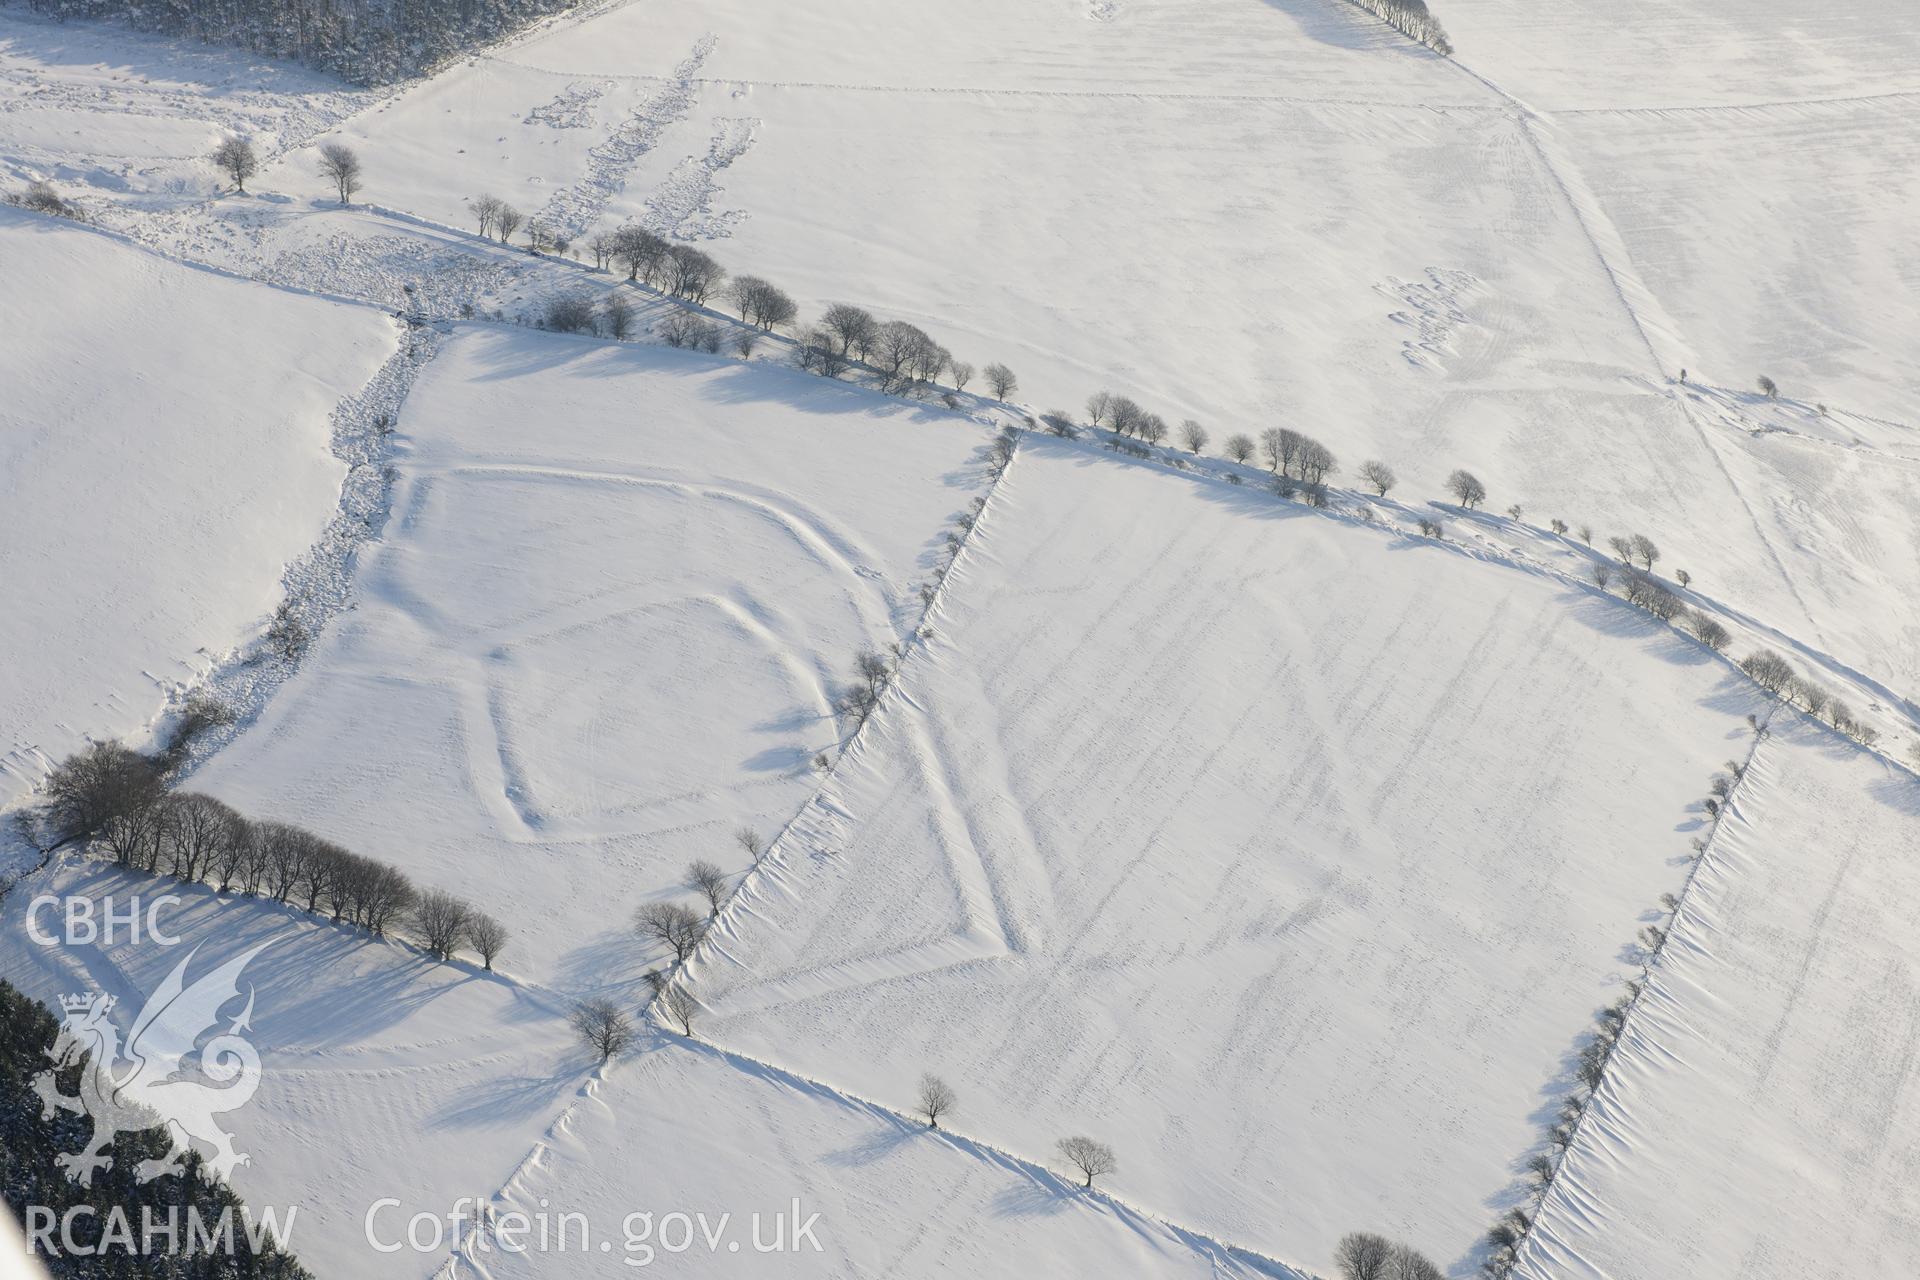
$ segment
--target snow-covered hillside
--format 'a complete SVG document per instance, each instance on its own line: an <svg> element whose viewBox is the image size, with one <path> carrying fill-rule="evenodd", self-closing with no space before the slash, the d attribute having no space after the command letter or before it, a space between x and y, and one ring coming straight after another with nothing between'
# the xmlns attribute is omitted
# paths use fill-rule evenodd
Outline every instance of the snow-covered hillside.
<svg viewBox="0 0 1920 1280"><path fill-rule="evenodd" d="M517 971L574 993L605 988L637 993L643 956L630 917L642 900L683 889L686 864L705 857L738 874L752 861L733 836L743 826L771 837L818 786L812 758L835 747L831 695L861 648L883 648L912 629L944 526L986 482L981 456L990 433L960 415L914 407L775 367L557 336L480 329L455 339L419 380L399 422L397 511L389 535L360 560L357 608L333 628L261 722L194 780L246 811L295 819L430 883L513 905Z"/></svg>
<svg viewBox="0 0 1920 1280"><path fill-rule="evenodd" d="M0 941L0 975L50 1006L67 994L97 989L117 998L123 1032L172 968L191 953L190 980L258 949L241 974L253 994L248 1037L263 1061L256 1094L220 1119L248 1160L232 1179L253 1206L299 1210L291 1243L318 1276L424 1276L435 1262L410 1251L383 1254L366 1246L363 1222L368 1207L383 1196L440 1208L506 1179L525 1155L528 1136L550 1123L585 1085L594 1062L566 1027L566 1002L464 966L438 966L413 949L363 940L283 907L232 898L90 863L63 860L31 882L35 894L55 895L56 905L35 910L27 893L8 895ZM98 918L136 902L152 907L163 892L181 895L179 905L160 904L152 920L179 944L166 947L122 930L118 943L39 944L29 931L60 937L64 902L85 899Z"/></svg>
<svg viewBox="0 0 1920 1280"><path fill-rule="evenodd" d="M1917 269L1902 215L1917 199L1916 132L1890 51L1920 41L1920 21L1870 0L1859 21L1887 28L1862 74L1866 100L1752 109L1755 100L1824 97L1856 44L1849 36L1760 42L1739 65L1767 87L1718 105L1707 64L1658 80L1678 114L1648 109L1643 91L1595 89L1564 114L1533 96L1588 45L1528 29L1509 6L1481 6L1503 64L1433 58L1337 0L1017 5L980 0L963 9L839 6L836 19L742 3L631 6L536 36L400 96L338 132L384 168L379 201L464 227L470 198L489 191L573 234L630 220L715 248L731 265L782 281L810 309L849 299L919 322L968 359L1009 361L1036 406L1075 407L1103 385L1222 430L1293 424L1326 436L1346 463L1382 456L1427 495L1460 464L1487 478L1500 505L1649 533L1680 564L1803 640L1904 689L1920 684L1920 621L1904 603L1861 609L1854 583L1882 598L1919 548L1911 522L1855 515L1857 488L1780 456L1790 446L1750 434L1779 425L1748 391L1766 373L1810 419L1818 406L1904 422L1895 448L1874 446L1877 424L1842 425L1880 488L1911 496L1915 482L1912 345L1884 339L1920 329L1906 280ZM1660 41L1692 37L1690 6L1658 6L1639 16ZM293 152L273 173L291 189L320 198L311 151ZM1733 407L1702 413L1674 382L1684 372ZM1795 159L1811 149L1841 152L1816 172Z"/></svg>
<svg viewBox="0 0 1920 1280"><path fill-rule="evenodd" d="M1045 1150L1057 1135L1089 1127L1123 1154L1119 1185L1178 1220L1324 1270L1342 1232L1376 1228L1450 1260L1466 1253L1534 1134L1539 1097L1563 1075L1571 1035L1627 974L1620 951L1662 892L1677 890L1702 788L1759 702L1703 650L1596 594L1476 563L1442 546L1320 517L1256 491L1181 479L1074 444L1027 441L948 583L930 645L905 664L898 694L737 905L726 937L695 970L716 1040L900 1104L924 1069L967 1084L964 1125L1006 1147Z"/></svg>
<svg viewBox="0 0 1920 1280"><path fill-rule="evenodd" d="M0 823L0 976L41 1000L101 989L126 1024L183 952L131 943L42 945L26 928L33 901L181 894L173 926L208 965L252 949L260 1093L232 1115L249 1203L302 1206L294 1248L318 1276L563 1277L634 1269L631 1213L733 1215L732 1237L652 1260L695 1275L1324 1275L1350 1230L1408 1241L1462 1280L1511 1232L1527 1280L1915 1269L1914 876L1920 729L1920 251L1908 229L1920 200L1920 10L1901 2L1433 0L1456 56L1417 47L1348 0L597 1L407 84L367 92L310 70L0 4L0 196L49 180L77 220L0 210L0 808L20 809L51 763L91 738L146 744L168 699L202 676L236 721L186 751L176 784L306 828L498 915L512 933L495 973L289 907L40 850ZM920 326L961 361L1012 365L1007 401L934 383L904 397L797 369L795 339L836 301ZM636 224L791 292L796 321L748 334L721 290L688 305L592 264L591 235ZM692 860L719 863L713 929L680 972L692 1033L651 998L670 957L634 930L637 907L694 902ZM1305 431L1337 455L1325 510L1284 498L1228 438ZM1871 751L1774 702L1734 664L1763 647L1854 707ZM1643 568L1724 635L1724 652L1625 603L1611 536L1650 538ZM488 1247L510 1215L584 1214L597 1244L511 1255ZM366 1223L384 1196L396 1216L487 1210L426 1247L378 1249ZM1090 394L1131 395L1172 429L1154 448L1087 428ZM568 1019L603 997L640 1023L635 1043L600 1063ZM745 1221L799 1201L822 1248L761 1255ZM570 246L481 236L470 202L492 194ZM1079 1189L1055 1144L1073 1133L1112 1143L1119 1167ZM313 637L270 656L255 641L284 596ZM365 166L350 202L319 171L321 146L347 143ZM923 1071L959 1094L936 1134L913 1115ZM260 163L238 193L210 153L242 136ZM880 701L863 725L847 709L860 651ZM591 308L595 334L545 332L568 296ZM707 352L663 346L676 321L713 326ZM1486 482L1477 504L1447 495L1455 467ZM1377 495L1358 478L1371 458L1398 473ZM1596 1060L1595 1015L1625 1028Z"/></svg>
<svg viewBox="0 0 1920 1280"><path fill-rule="evenodd" d="M1305 1280L1301 1274L1269 1258L1227 1247L1112 1201L1080 1195L1072 1180L842 1095L788 1072L704 1046L688 1050L664 1036L641 1047L624 1069L580 1105L499 1200L499 1211L537 1215L543 1206L566 1205L606 1228L623 1263L692 1276L907 1276L958 1280L985 1275L1124 1275L1213 1280ZM482 1254L476 1247L463 1262L491 1280L580 1275L579 1257L557 1251ZM671 1220L697 1217L693 1235ZM723 1241L715 1251L703 1247L706 1231Z"/></svg>
<svg viewBox="0 0 1920 1280"><path fill-rule="evenodd" d="M1763 1280L1821 1274L1920 1274L1920 1196L1910 1175L1920 1157L1920 1103L1914 1066L1920 1041L1920 950L1912 926L1920 879L1914 858L1920 782L1789 714L1779 716L1708 856L1646 999L1631 1025L1612 1078L1570 1155L1566 1175L1546 1202L1523 1273L1538 1280L1665 1274L1736 1275Z"/></svg>
<svg viewBox="0 0 1920 1280"><path fill-rule="evenodd" d="M0 577L5 600L0 626L0 801L15 800L39 782L47 766L91 737L140 736L166 702L168 686L191 680L260 627L280 597L280 570L314 540L335 509L344 469L329 451L329 415L342 398L359 390L394 348L395 329L381 314L263 288L162 260L92 233L0 207L0 254L9 279L0 300Z"/></svg>

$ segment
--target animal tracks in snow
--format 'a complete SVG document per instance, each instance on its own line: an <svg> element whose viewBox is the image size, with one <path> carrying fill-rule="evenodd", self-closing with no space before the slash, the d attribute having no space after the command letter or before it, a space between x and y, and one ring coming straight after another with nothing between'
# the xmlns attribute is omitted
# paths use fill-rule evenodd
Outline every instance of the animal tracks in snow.
<svg viewBox="0 0 1920 1280"><path fill-rule="evenodd" d="M624 189L628 175L643 156L653 149L667 129L689 115L699 87L696 77L719 41L709 33L696 42L688 57L675 67L673 78L639 104L619 127L589 152L587 172L577 184L552 196L538 218L553 230L573 237L585 233L603 214L615 195Z"/></svg>
<svg viewBox="0 0 1920 1280"><path fill-rule="evenodd" d="M723 190L716 181L717 176L749 150L761 121L751 117L723 117L715 120L715 134L706 155L683 160L649 200L641 222L651 230L685 240L726 238L733 227L748 216L745 210L731 209L716 212L713 207L715 197Z"/></svg>
<svg viewBox="0 0 1920 1280"><path fill-rule="evenodd" d="M551 101L532 108L523 122L527 124L542 123L556 129L587 128L594 122L593 108L609 87L605 82L598 84L577 83L570 85Z"/></svg>
<svg viewBox="0 0 1920 1280"><path fill-rule="evenodd" d="M1436 372L1444 371L1446 358L1455 354L1454 339L1460 329L1474 323L1462 304L1481 290L1481 281L1465 271L1429 267L1424 280L1408 281L1393 277L1375 287L1375 291L1402 304L1402 309L1390 313L1388 319L1414 332L1402 342L1402 356L1415 367Z"/></svg>

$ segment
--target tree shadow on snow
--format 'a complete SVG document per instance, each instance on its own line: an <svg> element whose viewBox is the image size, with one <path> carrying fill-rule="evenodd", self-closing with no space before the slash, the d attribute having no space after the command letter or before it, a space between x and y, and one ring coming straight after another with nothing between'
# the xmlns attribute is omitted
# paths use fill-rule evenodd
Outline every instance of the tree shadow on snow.
<svg viewBox="0 0 1920 1280"><path fill-rule="evenodd" d="M1390 27L1384 22L1344 0L1264 0L1268 6L1290 18L1303 34L1318 43L1356 52L1434 58L1438 56Z"/></svg>
<svg viewBox="0 0 1920 1280"><path fill-rule="evenodd" d="M871 1134L849 1147L824 1154L822 1162L832 1167L853 1168L874 1164L887 1158L921 1135L924 1127L895 1116L880 1113L876 1115L876 1126Z"/></svg>
<svg viewBox="0 0 1920 1280"><path fill-rule="evenodd" d="M500 1078L462 1089L458 1096L427 1118L428 1128L440 1130L499 1127L538 1116L579 1083L580 1077L594 1065L590 1055L577 1051L555 1071L543 1076L528 1074Z"/></svg>
<svg viewBox="0 0 1920 1280"><path fill-rule="evenodd" d="M639 1007L651 997L641 974L661 961L631 927L629 916L623 909L612 924L558 957L554 986L571 993L588 993L605 997L625 1006ZM608 983L608 975L625 975L625 980Z"/></svg>
<svg viewBox="0 0 1920 1280"><path fill-rule="evenodd" d="M740 767L749 771L762 773L791 774L802 772L808 769L814 753L803 745L790 745L770 747L758 752L742 761Z"/></svg>

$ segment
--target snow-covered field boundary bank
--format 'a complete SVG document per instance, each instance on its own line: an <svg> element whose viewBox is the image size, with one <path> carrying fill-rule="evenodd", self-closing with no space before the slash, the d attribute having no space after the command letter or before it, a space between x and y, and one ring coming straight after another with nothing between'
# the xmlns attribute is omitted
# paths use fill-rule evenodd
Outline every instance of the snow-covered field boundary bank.
<svg viewBox="0 0 1920 1280"><path fill-rule="evenodd" d="M200 763L246 729L278 689L294 674L300 657L315 636L352 603L354 553L367 541L378 538L390 513L394 475L390 462L390 441L401 410L418 374L436 355L445 334L434 326L403 321L399 348L365 389L342 403L333 416L332 451L348 467L338 510L318 542L289 568L283 579L286 595L275 623L290 618L289 636L299 638L285 647L263 644L228 655L199 686L181 696L207 695L228 711L229 722L210 726L187 742L175 776L183 781Z"/></svg>
<svg viewBox="0 0 1920 1280"><path fill-rule="evenodd" d="M1580 580L1579 564L1570 569L1559 568L1568 560L1568 549L1558 546L1541 531L1520 524L1517 518L1510 523L1501 522L1497 517L1482 515L1465 516L1456 514L1451 518L1468 526L1473 548L1453 546L1455 550L1478 555L1484 559L1523 562L1529 558L1529 553L1536 553L1559 572L1569 575L1575 582ZM1364 507L1392 513L1390 504L1365 502ZM1399 517L1403 522L1415 514L1411 507L1402 511ZM1759 627L1749 620L1745 624L1751 632ZM1689 593L1689 599L1702 599L1697 593ZM1776 638L1771 643L1784 643Z"/></svg>
<svg viewBox="0 0 1920 1280"><path fill-rule="evenodd" d="M512 314L495 307L498 318L524 324L541 324L547 303L554 297L586 289L599 293L623 290L645 300L643 316L654 328L677 315L694 314L726 333L747 332L753 328L717 307L679 297L641 282L609 277L578 261L512 250L473 232L377 205L356 206L351 212L435 232L498 265L494 283L527 282L533 293ZM1878 714L1877 729L1886 745L1866 744L1896 764L1904 752L1920 749L1920 732L1913 723L1920 715L1912 699L1759 619L1728 609L1701 591L1684 588L1680 594L1688 604L1730 626L1734 635L1758 644L1782 646ZM1562 532L1550 532L1514 519L1447 506L1441 513L1474 521L1480 550L1495 559L1534 560L1540 553L1573 567L1573 574L1591 574L1591 564L1601 561ZM1236 484L1265 475L1258 467L1238 466L1219 459L1185 459L1172 449L1148 443L1145 456L1216 479L1231 477ZM1337 499L1371 520L1375 513L1393 513L1415 527L1425 516L1412 507L1334 488ZM348 293L335 288L308 288L282 276L276 285L343 301L393 305L393 281L381 279L373 292ZM351 245L338 241L328 254L274 260L279 271L330 273ZM417 295L421 310L444 318L456 312L456 304L436 289L429 274L419 278ZM764 338L775 351L795 354L803 340L774 332ZM984 397L960 397L975 410L999 411L1002 407ZM873 372L854 361L847 368L853 379L872 381ZM475 320L473 295L468 293L457 309ZM1021 409L1028 426L1040 421L1036 409ZM1499 543L1512 538L1524 538L1532 547ZM442 265L449 259L439 255L429 261ZM147 245L175 257L160 244ZM403 302L416 298L410 287ZM1638 319L1623 295L1623 306ZM132 232L135 244L146 238Z"/></svg>
<svg viewBox="0 0 1920 1280"><path fill-rule="evenodd" d="M1654 972L1673 937L1694 919L1688 912L1689 901L1714 850L1715 842L1770 732L1768 720L1750 719L1753 739L1743 760L1728 762L1728 775L1716 775L1714 794L1706 804L1709 817L1707 836L1694 838L1691 865L1680 892L1662 899L1663 923L1643 926L1635 943L1640 951L1640 977L1628 981L1624 996L1597 1013L1596 1027L1581 1050L1574 1089L1561 1100L1545 1150L1528 1157L1524 1166L1533 1181L1526 1195L1533 1212L1515 1206L1502 1216L1488 1232L1485 1274L1503 1280L1523 1264L1541 1208L1567 1165L1567 1157L1586 1132L1595 1101L1610 1087L1616 1050L1640 1008Z"/></svg>

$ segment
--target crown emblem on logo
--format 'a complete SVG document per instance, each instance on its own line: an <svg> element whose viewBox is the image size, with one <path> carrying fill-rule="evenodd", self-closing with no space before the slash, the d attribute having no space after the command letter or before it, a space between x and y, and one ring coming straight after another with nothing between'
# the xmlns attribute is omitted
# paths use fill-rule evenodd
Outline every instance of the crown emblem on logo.
<svg viewBox="0 0 1920 1280"><path fill-rule="evenodd" d="M60 1111L90 1119L92 1134L80 1151L59 1153L57 1163L77 1186L92 1186L96 1173L135 1153L117 1145L117 1135L148 1130L162 1122L171 1143L164 1155L140 1160L131 1169L137 1183L186 1171L185 1158L194 1144L213 1150L207 1168L222 1181L249 1159L215 1117L245 1105L260 1086L260 1055L244 1035L254 1004L250 988L246 1008L221 1030L220 1010L240 997L240 973L271 941L259 944L189 983L186 975L196 952L190 952L144 1000L123 1044L121 1028L104 1015L117 1004L114 996L102 991L58 996L66 1020L44 1055L51 1064L31 1079L46 1118ZM78 1089L70 1094L62 1088L77 1075Z"/></svg>

